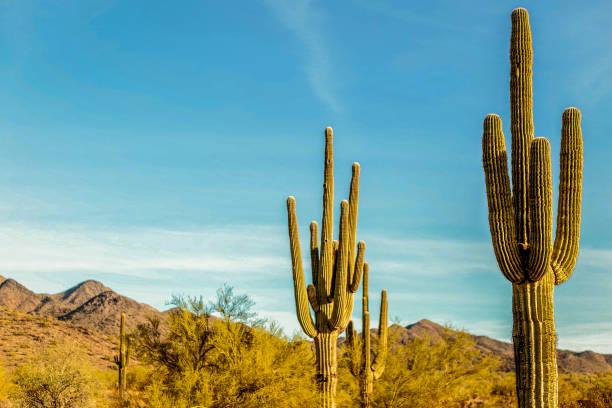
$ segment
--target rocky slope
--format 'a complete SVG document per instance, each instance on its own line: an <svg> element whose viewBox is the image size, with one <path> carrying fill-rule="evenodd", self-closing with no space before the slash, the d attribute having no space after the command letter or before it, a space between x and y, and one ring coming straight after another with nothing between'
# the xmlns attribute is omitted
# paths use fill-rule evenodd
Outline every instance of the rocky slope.
<svg viewBox="0 0 612 408"><path fill-rule="evenodd" d="M149 315L164 320L164 314L148 305L118 294L99 282L91 280L85 281L65 291L55 294L39 294L31 291L13 279L6 279L0 276L0 306L32 315L50 317L100 331L106 334L115 335L118 331L121 312L127 316L126 323L129 329L146 320Z"/></svg>
<svg viewBox="0 0 612 408"><path fill-rule="evenodd" d="M559 371L563 373L573 372L587 374L607 372L612 370L612 355L596 353L592 351L577 352L565 350L558 350L557 354ZM432 341L436 341L447 335L453 336L454 331L446 329L445 327L428 320L424 319L418 322L405 327L394 325L394 329L398 335L400 341L405 343L409 338L428 336ZM512 344L494 339L485 336L471 335L475 343L477 348L486 353L491 353L497 356L501 362L501 369L505 371L514 371L514 353Z"/></svg>

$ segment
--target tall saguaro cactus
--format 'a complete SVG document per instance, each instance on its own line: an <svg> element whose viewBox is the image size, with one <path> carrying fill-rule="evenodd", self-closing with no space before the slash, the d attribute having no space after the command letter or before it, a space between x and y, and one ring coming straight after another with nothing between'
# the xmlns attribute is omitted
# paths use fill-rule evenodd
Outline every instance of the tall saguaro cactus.
<svg viewBox="0 0 612 408"><path fill-rule="evenodd" d="M114 361L118 368L118 384L120 399L122 401L124 400L126 385L126 377L127 367L129 363L129 337L125 333L125 315L123 312L121 315L120 331L120 335L119 342L120 340L119 354L114 357Z"/></svg>
<svg viewBox="0 0 612 408"><path fill-rule="evenodd" d="M364 263L363 276L362 315L362 351L360 360L358 364L352 364L350 368L353 375L359 380L361 397L361 408L369 408L371 405L371 397L373 390L373 382L379 378L383 373L385 368L387 351L388 332L387 317L388 312L387 293L385 289L381 293L381 301L378 334L378 347L374 362L371 362L370 318L368 297L369 269L368 263ZM351 321L347 328L347 342L350 348L355 346L356 332Z"/></svg>
<svg viewBox="0 0 612 408"><path fill-rule="evenodd" d="M486 116L483 127L483 159L489 211L489 221L495 255L502 273L512 284L513 338L515 355L517 392L519 408L557 407L558 381L556 355L556 339L553 298L554 286L565 282L572 274L578 254L580 223L583 157L583 145L580 124L580 111L575 108L566 108L562 117L559 194L556 237L552 241L553 211L550 146L547 139L533 136L532 95L532 47L528 13L525 9L519 8L512 12L512 31L510 53L510 91L512 150L512 195L510 189L505 142L500 117L492 114Z"/></svg>
<svg viewBox="0 0 612 408"><path fill-rule="evenodd" d="M325 146L323 200L323 216L320 249L318 239L318 224L313 221L310 225L310 250L312 270L312 284L305 286L296 212L296 203L294 197L288 197L287 202L289 235L292 261L295 302L298 320L306 335L314 339L316 355L317 380L320 388L322 408L334 408L337 379L337 337L346 327L351 317L353 306L353 297L359 286L362 272L365 247L364 242L359 242L355 256L355 250L358 204L360 167L358 163L353 163L349 200L342 200L338 242L333 240L333 197L334 193L333 164L333 131L329 126L325 131ZM314 322L309 307L309 302L315 316Z"/></svg>

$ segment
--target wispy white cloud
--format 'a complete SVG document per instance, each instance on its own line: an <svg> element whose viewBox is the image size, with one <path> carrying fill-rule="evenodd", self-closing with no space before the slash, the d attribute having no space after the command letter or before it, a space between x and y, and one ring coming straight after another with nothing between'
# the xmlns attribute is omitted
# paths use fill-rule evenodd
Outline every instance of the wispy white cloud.
<svg viewBox="0 0 612 408"><path fill-rule="evenodd" d="M323 23L325 19L323 12L316 7L313 0L263 0L266 5L271 8L278 19L286 28L295 34L305 47L304 60L304 68L314 92L323 103L336 112L341 111L341 105L334 91L332 72L332 64L326 44L323 29Z"/></svg>
<svg viewBox="0 0 612 408"><path fill-rule="evenodd" d="M0 226L0 271L7 273L18 271L39 271L56 272L82 270L111 272L136 275L148 275L148 271L159 270L217 272L221 271L226 274L243 274L255 271L267 273L285 267L288 261L282 257L266 254L276 241L268 232L269 228L244 226L237 231L229 229L214 229L203 231L179 231L156 229L131 229L119 231L100 229L85 229L66 226L52 229L22 225Z"/></svg>

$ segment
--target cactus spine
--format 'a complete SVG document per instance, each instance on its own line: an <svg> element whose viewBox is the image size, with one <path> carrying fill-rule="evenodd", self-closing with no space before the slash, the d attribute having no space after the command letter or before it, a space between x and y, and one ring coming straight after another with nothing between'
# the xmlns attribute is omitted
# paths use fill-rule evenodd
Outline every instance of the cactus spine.
<svg viewBox="0 0 612 408"><path fill-rule="evenodd" d="M119 337L120 344L119 351L119 355L115 356L114 361L118 368L118 384L120 400L124 402L124 397L126 386L126 375L127 367L129 363L129 348L130 342L129 337L125 333L125 315L123 312L121 315L120 332L120 339Z"/></svg>
<svg viewBox="0 0 612 408"><path fill-rule="evenodd" d="M569 108L564 111L562 118L559 195L556 236L552 242L553 209L550 148L547 138L533 138L532 95L532 47L528 13L525 9L519 8L512 12L512 31L510 53L510 93L512 148L512 195L510 189L505 142L500 117L492 114L486 116L483 127L483 158L492 242L497 261L503 275L512 283L513 339L515 355L518 408L557 407L558 382L556 356L556 339L553 298L554 286L566 281L572 274L578 254L580 225L583 155L582 138L580 124L581 114L577 108Z"/></svg>
<svg viewBox="0 0 612 408"><path fill-rule="evenodd" d="M358 163L353 163L349 201L343 200L341 206L339 241L333 241L333 197L334 193L333 166L333 131L329 126L325 131L324 182L323 187L323 214L320 250L318 240L318 224L313 221L310 225L310 248L312 271L312 283L306 288L304 278L296 212L296 203L293 197L287 198L288 225L291 253L295 301L298 320L306 335L314 339L316 356L316 375L321 397L321 408L334 408L337 379L337 337L346 327L353 311L353 297L359 286L362 272L365 244L360 241L355 254L360 168ZM310 312L309 303L313 310L315 317L314 322Z"/></svg>
<svg viewBox="0 0 612 408"><path fill-rule="evenodd" d="M388 312L387 293L385 289L381 293L381 302L378 333L378 349L373 363L371 362L370 331L370 319L368 299L369 267L365 262L363 274L362 319L362 350L359 368L357 370L357 364L350 365L351 373L359 380L361 396L361 408L369 408L371 404L371 397L373 389L373 382L379 378L383 374L385 367L387 351L387 341L388 337L387 332L387 316ZM356 332L353 327L352 320L347 327L347 341L349 347L355 347Z"/></svg>

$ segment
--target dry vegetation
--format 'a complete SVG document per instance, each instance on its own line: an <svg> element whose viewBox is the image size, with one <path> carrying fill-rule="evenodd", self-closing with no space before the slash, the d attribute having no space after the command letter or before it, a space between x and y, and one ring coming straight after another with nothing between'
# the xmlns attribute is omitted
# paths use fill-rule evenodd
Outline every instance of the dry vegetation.
<svg viewBox="0 0 612 408"><path fill-rule="evenodd" d="M0 307L0 361L4 367L11 370L29 358L48 348L67 341L77 344L93 367L103 370L112 366L112 356L116 347L116 341L113 336L106 335L95 330L84 326L60 321L52 317L33 315L18 311Z"/></svg>
<svg viewBox="0 0 612 408"><path fill-rule="evenodd" d="M170 315L167 326L160 327L155 317L132 332L133 351L140 363L129 366L127 377L127 400L122 406L117 399L117 373L112 363L117 341L98 332L48 318L2 309L0 324L3 362L6 368L0 372L0 407L149 407L153 408L294 407L316 406L316 387L314 383L314 353L311 343L301 338L288 338L274 325L257 319L250 309L252 304L247 296L235 296L226 286L214 302L206 303L199 299L173 299L178 309ZM389 327L389 353L385 372L374 385L372 407L390 408L451 407L515 407L514 374L503 370L497 357L480 349L474 337L460 331L446 330L431 337L406 337L405 329L397 325ZM612 403L612 372L598 374L563 374L560 380L560 408L609 408ZM359 386L348 372L350 362L342 343L339 349L339 381L337 401L338 407L359 407ZM53 406L50 390L62 389L66 399ZM26 396L43 395L40 405ZM215 310L219 318L209 316Z"/></svg>

